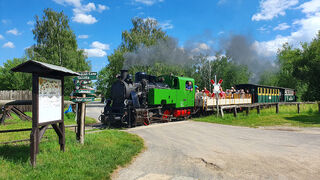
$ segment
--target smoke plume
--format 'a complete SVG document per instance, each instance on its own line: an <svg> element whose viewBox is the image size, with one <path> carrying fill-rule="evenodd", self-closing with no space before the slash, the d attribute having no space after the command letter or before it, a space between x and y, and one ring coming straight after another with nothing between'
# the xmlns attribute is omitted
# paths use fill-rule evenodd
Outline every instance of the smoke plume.
<svg viewBox="0 0 320 180"><path fill-rule="evenodd" d="M276 69L277 68L272 65L272 61L266 57L260 56L257 52L252 42L248 36L238 35L234 35L227 38L223 39L220 40L220 45L227 57L228 57L234 62L240 65L245 65L249 68L248 69L252 74L252 75L249 81L252 83L258 83L259 81L260 75L265 71L275 71Z"/></svg>
<svg viewBox="0 0 320 180"><path fill-rule="evenodd" d="M177 40L174 39L169 37L168 39L164 40L159 40L155 45L148 47L141 45L135 52L131 52L124 54L125 61L124 64L125 68L127 69L135 65L140 65L151 66L158 62L175 65L189 64L192 60L192 58L189 53L184 50L184 49L179 47L178 44Z"/></svg>
<svg viewBox="0 0 320 180"><path fill-rule="evenodd" d="M277 68L272 63L267 57L260 56L253 45L253 42L249 36L239 35L230 35L224 38L220 38L219 43L213 44L213 42L217 42L217 38L215 40L211 34L210 37L207 33L197 40L194 38L185 42L183 48L179 47L178 42L176 39L170 37L165 40L160 40L154 45L149 47L142 45L135 51L124 54L125 61L124 66L125 70L135 65L153 66L155 63L159 62L171 65L186 65L188 66L194 63L194 56L201 54L207 55L209 60L214 60L213 56L217 53L224 55L236 64L247 66L252 75L249 79L250 83L258 83L261 74L266 70L275 72ZM207 39L203 38L207 37Z"/></svg>

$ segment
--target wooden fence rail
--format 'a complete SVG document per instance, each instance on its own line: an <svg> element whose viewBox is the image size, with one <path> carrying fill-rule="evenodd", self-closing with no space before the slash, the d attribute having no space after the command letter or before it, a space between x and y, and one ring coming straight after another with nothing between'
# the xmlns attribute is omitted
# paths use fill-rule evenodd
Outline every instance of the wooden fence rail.
<svg viewBox="0 0 320 180"><path fill-rule="evenodd" d="M32 100L32 92L28 90L1 90L0 93L0 100ZM30 105L17 105L20 111L21 110L23 112L31 112L32 110L32 106Z"/></svg>
<svg viewBox="0 0 320 180"><path fill-rule="evenodd" d="M300 113L300 105L303 104L318 104L318 110L320 113L320 102L281 102L277 103L260 103L237 105L232 105L220 106L220 111L222 118L224 115L223 109L232 109L235 117L237 116L237 109L241 108L245 109L246 113L246 115L248 115L250 111L250 108L255 108L257 109L257 113L260 114L260 111L261 107L267 106L272 107L270 106L275 106L276 108L276 113L279 113L279 105L297 105L297 113Z"/></svg>

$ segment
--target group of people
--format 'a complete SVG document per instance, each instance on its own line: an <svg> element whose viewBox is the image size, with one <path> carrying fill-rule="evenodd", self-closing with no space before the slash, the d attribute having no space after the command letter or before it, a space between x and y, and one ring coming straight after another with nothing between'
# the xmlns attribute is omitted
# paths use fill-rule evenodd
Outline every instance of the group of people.
<svg viewBox="0 0 320 180"><path fill-rule="evenodd" d="M241 98L245 98L245 94L249 94L249 90L246 90L246 91L243 89L237 90L233 87L230 88L232 89L226 89L226 91L223 91L223 89L220 85L220 91L219 95L222 99L227 97L227 96L232 98L236 95ZM206 89L206 86L201 92L205 94L210 97L214 97L215 95L215 94L210 92L210 91ZM196 87L196 92L200 92L198 87L197 89Z"/></svg>

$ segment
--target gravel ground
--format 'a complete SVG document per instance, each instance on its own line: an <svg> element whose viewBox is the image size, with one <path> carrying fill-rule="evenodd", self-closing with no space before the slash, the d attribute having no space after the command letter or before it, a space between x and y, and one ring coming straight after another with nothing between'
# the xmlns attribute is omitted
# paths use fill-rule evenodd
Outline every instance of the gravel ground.
<svg viewBox="0 0 320 180"><path fill-rule="evenodd" d="M258 128L257 129L251 128L230 126L200 122L188 121L160 124L154 124L147 127L143 126L127 130L128 132L136 134L142 137L145 141L147 149L141 154L127 167L120 169L113 175L113 179L127 180L134 179L142 180L147 179L169 179L176 180L209 179L316 179L320 179L320 128L290 128L280 127Z"/></svg>

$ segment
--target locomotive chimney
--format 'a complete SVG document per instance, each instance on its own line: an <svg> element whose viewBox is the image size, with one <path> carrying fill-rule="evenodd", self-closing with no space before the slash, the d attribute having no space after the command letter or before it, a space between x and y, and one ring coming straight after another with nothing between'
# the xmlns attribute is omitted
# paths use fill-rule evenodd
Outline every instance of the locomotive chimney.
<svg viewBox="0 0 320 180"><path fill-rule="evenodd" d="M121 80L125 80L126 79L128 74L128 70L123 70L125 69L121 70L121 76L120 74Z"/></svg>

